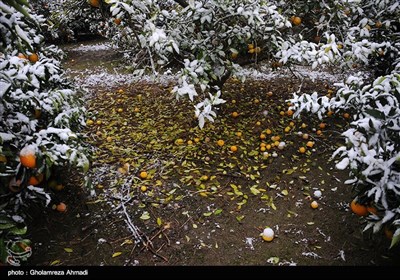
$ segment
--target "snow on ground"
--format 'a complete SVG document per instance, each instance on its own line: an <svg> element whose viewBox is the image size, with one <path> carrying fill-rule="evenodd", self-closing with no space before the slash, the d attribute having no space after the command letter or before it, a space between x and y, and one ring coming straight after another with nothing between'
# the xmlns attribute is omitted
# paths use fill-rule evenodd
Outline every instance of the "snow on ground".
<svg viewBox="0 0 400 280"><path fill-rule="evenodd" d="M111 43L105 42L100 42L102 43L92 44L81 44L78 46L70 49L70 51L83 52L105 51L112 49L114 49L116 48L112 46Z"/></svg>

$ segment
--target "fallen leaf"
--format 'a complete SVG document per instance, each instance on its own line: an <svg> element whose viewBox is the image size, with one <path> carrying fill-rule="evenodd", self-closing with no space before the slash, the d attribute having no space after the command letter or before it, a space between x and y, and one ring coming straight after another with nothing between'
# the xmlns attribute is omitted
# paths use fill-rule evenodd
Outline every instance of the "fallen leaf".
<svg viewBox="0 0 400 280"><path fill-rule="evenodd" d="M121 252L115 252L114 254L113 252L112 258L114 258L119 256L123 253Z"/></svg>
<svg viewBox="0 0 400 280"><path fill-rule="evenodd" d="M72 253L73 251L73 249L71 248L64 248L64 251L68 253Z"/></svg>

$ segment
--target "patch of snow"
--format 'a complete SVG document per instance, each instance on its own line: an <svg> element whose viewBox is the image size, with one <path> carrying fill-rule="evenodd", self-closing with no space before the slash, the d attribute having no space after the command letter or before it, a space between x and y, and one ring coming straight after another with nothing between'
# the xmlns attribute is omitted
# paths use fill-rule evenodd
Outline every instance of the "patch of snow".
<svg viewBox="0 0 400 280"><path fill-rule="evenodd" d="M316 259L321 258L319 255L314 252L303 252L302 255L307 257Z"/></svg>
<svg viewBox="0 0 400 280"><path fill-rule="evenodd" d="M92 44L86 45L82 44L79 46L71 49L71 51L82 52L89 52L102 51L106 50L115 49L110 43L99 43L97 44Z"/></svg>
<svg viewBox="0 0 400 280"><path fill-rule="evenodd" d="M246 237L245 240L246 245L249 245L247 246L251 249L249 250L254 250L254 248L253 244L254 238L250 237Z"/></svg>

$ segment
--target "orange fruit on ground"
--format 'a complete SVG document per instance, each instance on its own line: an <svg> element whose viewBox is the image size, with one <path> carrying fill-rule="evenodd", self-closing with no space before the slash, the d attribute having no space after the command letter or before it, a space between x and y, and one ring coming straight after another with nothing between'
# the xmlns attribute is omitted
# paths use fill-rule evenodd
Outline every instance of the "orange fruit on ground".
<svg viewBox="0 0 400 280"><path fill-rule="evenodd" d="M294 112L290 109L289 110L288 109L286 113L288 116L292 116Z"/></svg>
<svg viewBox="0 0 400 280"><path fill-rule="evenodd" d="M115 17L114 22L116 25L120 25L121 21L121 19L120 18L116 18Z"/></svg>
<svg viewBox="0 0 400 280"><path fill-rule="evenodd" d="M288 125L286 128L285 126L284 132L286 133L290 132L290 128L291 129Z"/></svg>
<svg viewBox="0 0 400 280"><path fill-rule="evenodd" d="M270 90L268 93L267 91L267 96L271 97L273 94Z"/></svg>
<svg viewBox="0 0 400 280"><path fill-rule="evenodd" d="M175 142L176 145L182 145L184 142L184 140L182 139L177 139Z"/></svg>
<svg viewBox="0 0 400 280"><path fill-rule="evenodd" d="M260 135L260 139L262 140L266 139L266 135L262 133Z"/></svg>
<svg viewBox="0 0 400 280"><path fill-rule="evenodd" d="M368 211L366 206L358 203L355 199L350 203L350 207L353 212L359 216L364 216L368 215Z"/></svg>
<svg viewBox="0 0 400 280"><path fill-rule="evenodd" d="M319 126L319 128L323 129L326 128L326 123L320 123Z"/></svg>
<svg viewBox="0 0 400 280"><path fill-rule="evenodd" d="M269 129L265 129L267 130L265 131L267 135L269 135L273 132Z"/></svg>
<svg viewBox="0 0 400 280"><path fill-rule="evenodd" d="M32 53L32 54L28 56L29 61L33 63L37 63L35 62L39 61L39 58L37 54L36 53Z"/></svg>
<svg viewBox="0 0 400 280"><path fill-rule="evenodd" d="M239 137L243 136L242 135L242 132L236 132L236 136Z"/></svg>
<svg viewBox="0 0 400 280"><path fill-rule="evenodd" d="M187 143L188 145L192 145L193 143L193 141L192 140L188 140Z"/></svg>
<svg viewBox="0 0 400 280"><path fill-rule="evenodd" d="M86 124L89 125L93 125L94 123L94 121L89 119L90 120L87 120Z"/></svg>
<svg viewBox="0 0 400 280"><path fill-rule="evenodd" d="M34 152L29 150L23 150L26 148L22 149L19 157L22 165L29 168L36 168L36 156Z"/></svg>
<svg viewBox="0 0 400 280"><path fill-rule="evenodd" d="M222 141L221 139L217 141L217 145L221 147L224 146L225 143L223 139Z"/></svg>
<svg viewBox="0 0 400 280"><path fill-rule="evenodd" d="M302 136L303 139L305 140L309 139L309 135L306 133L305 132Z"/></svg>
<svg viewBox="0 0 400 280"><path fill-rule="evenodd" d="M238 118L239 114L238 112L234 112L230 115L232 115L232 117L236 118L237 116Z"/></svg>
<svg viewBox="0 0 400 280"><path fill-rule="evenodd" d="M317 130L316 133L317 135L321 135L322 133L322 131L321 130Z"/></svg>
<svg viewBox="0 0 400 280"><path fill-rule="evenodd" d="M89 2L91 6L95 7L99 7L100 5L100 0L90 0Z"/></svg>
<svg viewBox="0 0 400 280"><path fill-rule="evenodd" d="M300 153L304 154L306 152L306 148L304 147L300 147L299 150Z"/></svg>
<svg viewBox="0 0 400 280"><path fill-rule="evenodd" d="M266 151L266 147L265 146L261 146L263 147L260 147L260 151L262 152Z"/></svg>
<svg viewBox="0 0 400 280"><path fill-rule="evenodd" d="M327 114L328 117L332 116L334 112L332 111L328 111Z"/></svg>
<svg viewBox="0 0 400 280"><path fill-rule="evenodd" d="M284 111L280 111L279 115L280 114L282 116L286 115L285 114L285 112Z"/></svg>
<svg viewBox="0 0 400 280"><path fill-rule="evenodd" d="M141 186L140 189L142 192L146 192L147 191L147 187L145 186Z"/></svg>
<svg viewBox="0 0 400 280"><path fill-rule="evenodd" d="M349 119L350 118L350 114L348 113L344 113L343 116L345 119Z"/></svg>
<svg viewBox="0 0 400 280"><path fill-rule="evenodd" d="M307 147L312 148L314 146L314 142L312 141L308 141L306 144Z"/></svg>
<svg viewBox="0 0 400 280"><path fill-rule="evenodd" d="M257 126L260 126L261 124L260 120L259 122L258 120L256 123Z"/></svg>
<svg viewBox="0 0 400 280"><path fill-rule="evenodd" d="M270 150L271 149L271 145L269 144L268 144L265 146L267 150Z"/></svg>
<svg viewBox="0 0 400 280"><path fill-rule="evenodd" d="M142 171L140 174L140 178L145 179L147 178L148 174L146 171Z"/></svg>
<svg viewBox="0 0 400 280"><path fill-rule="evenodd" d="M35 176L31 176L28 181L28 184L31 185L35 185L33 186L40 184L43 180L44 176L41 172L41 174L39 174Z"/></svg>
<svg viewBox="0 0 400 280"><path fill-rule="evenodd" d="M65 203L62 202L60 203L56 206L56 210L59 212L65 212L67 209L67 207Z"/></svg>
<svg viewBox="0 0 400 280"><path fill-rule="evenodd" d="M198 137L194 138L194 142L196 143L200 142L200 138L196 138Z"/></svg>
<svg viewBox="0 0 400 280"><path fill-rule="evenodd" d="M297 26L301 24L302 21L300 17L296 16L292 18L292 23Z"/></svg>
<svg viewBox="0 0 400 280"><path fill-rule="evenodd" d="M122 108L118 108L117 111L118 112L120 113L124 111L123 110Z"/></svg>
<svg viewBox="0 0 400 280"><path fill-rule="evenodd" d="M301 128L306 128L307 126L307 124L303 123L302 122Z"/></svg>
<svg viewBox="0 0 400 280"><path fill-rule="evenodd" d="M319 205L318 205L317 201L312 201L310 205L311 207L312 208L314 209L318 208Z"/></svg>
<svg viewBox="0 0 400 280"><path fill-rule="evenodd" d="M234 145L235 146L231 146L230 149L232 152L236 152L238 149L238 147Z"/></svg>
<svg viewBox="0 0 400 280"><path fill-rule="evenodd" d="M248 48L249 50L254 49L254 44L248 44Z"/></svg>

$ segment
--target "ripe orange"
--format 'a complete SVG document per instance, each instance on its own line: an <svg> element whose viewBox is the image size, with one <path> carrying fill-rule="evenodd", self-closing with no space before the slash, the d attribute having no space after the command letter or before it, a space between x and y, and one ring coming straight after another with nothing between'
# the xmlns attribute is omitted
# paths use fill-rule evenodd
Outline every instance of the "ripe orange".
<svg viewBox="0 0 400 280"><path fill-rule="evenodd" d="M314 146L314 142L312 141L308 141L306 144L307 147L312 148Z"/></svg>
<svg viewBox="0 0 400 280"><path fill-rule="evenodd" d="M179 140L178 138L175 142L176 145L182 145L184 142L184 140L179 138Z"/></svg>
<svg viewBox="0 0 400 280"><path fill-rule="evenodd" d="M41 174L39 174L35 176L31 176L28 181L28 184L31 185L35 185L33 186L40 184L43 180L44 176L41 172Z"/></svg>
<svg viewBox="0 0 400 280"><path fill-rule="evenodd" d="M261 124L260 120L259 122L258 120L256 123L257 126L260 126Z"/></svg>
<svg viewBox="0 0 400 280"><path fill-rule="evenodd" d="M292 18L292 23L297 26L301 24L302 21L300 17L296 16Z"/></svg>
<svg viewBox="0 0 400 280"><path fill-rule="evenodd" d="M23 153L23 150L21 150L20 156L19 156L21 164L26 167L31 168L36 168L36 155L30 151L26 152L28 153Z"/></svg>
<svg viewBox="0 0 400 280"><path fill-rule="evenodd" d="M294 112L290 109L289 110L288 109L286 113L288 116L292 116Z"/></svg>
<svg viewBox="0 0 400 280"><path fill-rule="evenodd" d="M307 124L303 123L302 122L301 128L306 128L307 126Z"/></svg>
<svg viewBox="0 0 400 280"><path fill-rule="evenodd" d="M233 118L235 118L239 116L239 113L238 112L234 112L231 114Z"/></svg>
<svg viewBox="0 0 400 280"><path fill-rule="evenodd" d="M271 145L269 144L268 144L265 146L267 150L270 150L271 149Z"/></svg>
<svg viewBox="0 0 400 280"><path fill-rule="evenodd" d="M265 129L267 130L265 131L267 135L269 135L273 132L269 129Z"/></svg>
<svg viewBox="0 0 400 280"><path fill-rule="evenodd" d="M236 132L236 136L239 137L243 136L242 135L242 132Z"/></svg>
<svg viewBox="0 0 400 280"><path fill-rule="evenodd" d="M328 111L327 114L328 117L332 116L334 112L332 111Z"/></svg>
<svg viewBox="0 0 400 280"><path fill-rule="evenodd" d="M140 178L145 179L146 179L148 175L146 171L142 171L140 174Z"/></svg>
<svg viewBox="0 0 400 280"><path fill-rule="evenodd" d="M141 186L140 189L142 192L146 192L147 191L147 187L145 186Z"/></svg>
<svg viewBox="0 0 400 280"><path fill-rule="evenodd" d="M368 215L368 211L366 206L358 203L355 199L350 203L350 207L353 212L359 216L364 216Z"/></svg>
<svg viewBox="0 0 400 280"><path fill-rule="evenodd" d="M322 133L322 131L321 130L317 130L316 133L317 135L321 135Z"/></svg>
<svg viewBox="0 0 400 280"><path fill-rule="evenodd" d="M319 205L318 205L317 201L312 201L310 205L311 207L312 208L314 209L318 208Z"/></svg>
<svg viewBox="0 0 400 280"><path fill-rule="evenodd" d="M222 141L221 139L217 141L217 145L221 147L224 146L225 143L223 139Z"/></svg>
<svg viewBox="0 0 400 280"><path fill-rule="evenodd" d="M118 108L117 111L118 112L120 113L124 111L123 110L122 108Z"/></svg>
<svg viewBox="0 0 400 280"><path fill-rule="evenodd" d="M29 61L33 63L36 63L39 59L38 55L36 53L32 53L32 54L28 56Z"/></svg>
<svg viewBox="0 0 400 280"><path fill-rule="evenodd" d="M263 147L260 147L260 151L262 152L266 151L266 147L265 146L261 146Z"/></svg>
<svg viewBox="0 0 400 280"><path fill-rule="evenodd" d="M90 120L87 120L86 124L89 125L93 125L94 123L94 121L89 119Z"/></svg>
<svg viewBox="0 0 400 280"><path fill-rule="evenodd" d="M60 212L65 212L67 209L67 207L65 203L62 202L60 203L56 206L56 210Z"/></svg>
<svg viewBox="0 0 400 280"><path fill-rule="evenodd" d="M121 21L121 19L120 18L116 18L115 17L114 22L116 25L120 25Z"/></svg>
<svg viewBox="0 0 400 280"><path fill-rule="evenodd" d="M319 126L319 128L324 129L326 127L326 123L320 123Z"/></svg>
<svg viewBox="0 0 400 280"><path fill-rule="evenodd" d="M349 119L350 118L350 114L348 113L344 113L343 116L344 118Z"/></svg>
<svg viewBox="0 0 400 280"><path fill-rule="evenodd" d="M194 142L196 143L200 142L200 138L196 138L198 137L194 138Z"/></svg>
<svg viewBox="0 0 400 280"><path fill-rule="evenodd" d="M236 152L238 149L238 147L234 145L235 146L231 146L230 149L232 152Z"/></svg>
<svg viewBox="0 0 400 280"><path fill-rule="evenodd" d="M90 0L89 2L91 6L95 7L99 7L100 5L100 0Z"/></svg>
<svg viewBox="0 0 400 280"><path fill-rule="evenodd" d="M299 150L300 153L304 154L306 152L306 148L304 147L300 147Z"/></svg>
<svg viewBox="0 0 400 280"><path fill-rule="evenodd" d="M266 135L262 133L260 135L260 139L262 140L266 139Z"/></svg>
<svg viewBox="0 0 400 280"><path fill-rule="evenodd" d="M305 132L302 136L303 139L305 140L309 139L309 135L306 133Z"/></svg>
<svg viewBox="0 0 400 280"><path fill-rule="evenodd" d="M285 112L284 111L280 111L279 115L280 114L282 116L286 115L285 114Z"/></svg>

